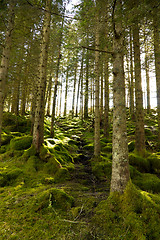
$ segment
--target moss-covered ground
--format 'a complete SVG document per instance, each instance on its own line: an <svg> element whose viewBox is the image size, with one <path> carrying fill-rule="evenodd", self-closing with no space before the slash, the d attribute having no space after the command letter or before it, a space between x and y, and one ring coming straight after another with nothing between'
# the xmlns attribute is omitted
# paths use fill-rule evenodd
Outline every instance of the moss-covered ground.
<svg viewBox="0 0 160 240"><path fill-rule="evenodd" d="M101 156L98 160L93 157L93 140L94 134L92 117L87 121L82 121L77 118L59 118L56 120L55 133L55 138L50 138L50 118L45 118L45 140L38 157L32 143L32 138L30 135L30 120L26 117L18 117L8 113L4 113L2 137L2 145L0 149L0 239L22 239L63 240L90 239L141 240L160 239L160 154L157 142L157 119L154 111L145 116L146 149L146 156L142 158L135 152L134 123L127 112L128 122L127 120L128 142L131 181L128 185L123 195L113 194L109 194L111 176L112 156L112 127L110 130L110 136L107 140L103 134L103 126L101 130Z"/></svg>

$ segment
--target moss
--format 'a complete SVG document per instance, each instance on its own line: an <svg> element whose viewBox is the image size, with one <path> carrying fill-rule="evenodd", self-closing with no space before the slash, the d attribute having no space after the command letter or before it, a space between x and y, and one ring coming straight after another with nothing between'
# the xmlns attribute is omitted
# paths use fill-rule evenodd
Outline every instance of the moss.
<svg viewBox="0 0 160 240"><path fill-rule="evenodd" d="M36 156L33 156L29 157L29 158L26 164L25 163L25 167L26 173L37 173L35 172L39 170L39 168L38 166L40 165L40 161L42 161Z"/></svg>
<svg viewBox="0 0 160 240"><path fill-rule="evenodd" d="M13 167L3 166L5 167L1 167L0 170L0 186L2 187L14 184L16 179L20 176L22 175L23 171L20 169L14 166Z"/></svg>
<svg viewBox="0 0 160 240"><path fill-rule="evenodd" d="M83 148L83 150L88 151L89 151L93 152L94 150L94 148L93 143L89 143L91 144L86 144Z"/></svg>
<svg viewBox="0 0 160 240"><path fill-rule="evenodd" d="M157 176L153 174L145 173L146 174L141 174L141 175L134 178L133 179L134 184L135 184L141 189L145 191L151 191L149 192L159 193L160 191L160 180Z"/></svg>
<svg viewBox="0 0 160 240"><path fill-rule="evenodd" d="M22 133L29 132L30 130L31 124L30 120L24 117L13 115L15 114L9 113L4 113L3 116L3 122L2 124L6 131L14 132L18 132L17 131Z"/></svg>
<svg viewBox="0 0 160 240"><path fill-rule="evenodd" d="M149 172L150 170L150 164L147 158L144 158L134 153L130 153L129 156L129 161L130 165L134 166L138 171L143 172Z"/></svg>
<svg viewBox="0 0 160 240"><path fill-rule="evenodd" d="M7 148L5 145L3 146L1 146L0 149L0 154L2 154L6 152Z"/></svg>
<svg viewBox="0 0 160 240"><path fill-rule="evenodd" d="M104 137L100 139L102 140L101 141L105 143L111 143L112 141L112 140Z"/></svg>
<svg viewBox="0 0 160 240"><path fill-rule="evenodd" d="M160 223L160 216L159 207L154 201L147 193L137 190L135 186L131 182L130 181L122 195L115 193L111 193L109 198L105 201L101 201L95 211L94 217L92 219L90 230L90 234L98 239L104 240L109 239L121 240L122 239L129 240L140 239L138 240L147 239L159 239L160 233L159 225Z"/></svg>
<svg viewBox="0 0 160 240"><path fill-rule="evenodd" d="M49 174L54 174L62 167L59 161L53 156L51 156L48 161L44 166L44 171Z"/></svg>
<svg viewBox="0 0 160 240"><path fill-rule="evenodd" d="M130 175L131 179L136 178L134 177L140 176L143 174L141 173L134 167L130 165L129 167L130 169Z"/></svg>
<svg viewBox="0 0 160 240"><path fill-rule="evenodd" d="M26 136L22 137L17 137L11 140L10 144L10 148L16 150L23 150L28 148L31 147L32 141L32 137L30 136Z"/></svg>
<svg viewBox="0 0 160 240"><path fill-rule="evenodd" d="M112 151L112 143L107 143L107 145L102 148L102 152L111 153Z"/></svg>
<svg viewBox="0 0 160 240"><path fill-rule="evenodd" d="M154 173L160 173L160 152L156 152L158 153L154 153L150 155L147 159L149 161L150 165L150 171Z"/></svg>
<svg viewBox="0 0 160 240"><path fill-rule="evenodd" d="M10 140L14 137L10 134L6 134L4 133L2 134L1 145L5 145L10 143Z"/></svg>
<svg viewBox="0 0 160 240"><path fill-rule="evenodd" d="M36 155L36 149L33 144L31 147L26 150L24 150L24 152L22 156L22 159L27 160L28 160L29 157Z"/></svg>
<svg viewBox="0 0 160 240"><path fill-rule="evenodd" d="M112 169L112 165L111 160L107 158L103 158L101 157L100 161L97 161L93 162L92 160L92 171L95 176L99 179L104 180L104 179L110 181Z"/></svg>
<svg viewBox="0 0 160 240"><path fill-rule="evenodd" d="M135 141L132 141L128 143L128 148L129 152L133 152L135 148Z"/></svg>
<svg viewBox="0 0 160 240"><path fill-rule="evenodd" d="M73 197L69 196L67 193L62 190L56 188L52 188L48 190L42 192L36 196L35 203L34 201L33 207L34 211L39 211L45 208L52 208L52 207L56 209L61 209L64 211L68 210L69 209L73 206L74 202L74 201Z"/></svg>
<svg viewBox="0 0 160 240"><path fill-rule="evenodd" d="M63 167L59 169L56 173L54 177L54 183L64 183L65 181L70 179L70 175L68 169L67 168L63 168Z"/></svg>

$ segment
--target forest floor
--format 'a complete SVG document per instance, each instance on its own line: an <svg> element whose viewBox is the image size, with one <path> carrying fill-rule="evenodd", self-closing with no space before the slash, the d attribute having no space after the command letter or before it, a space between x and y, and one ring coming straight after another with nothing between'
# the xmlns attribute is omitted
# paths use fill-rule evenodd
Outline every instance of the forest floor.
<svg viewBox="0 0 160 240"><path fill-rule="evenodd" d="M2 138L2 145L0 149L0 239L37 239L52 240L101 239L131 240L137 239L141 240L160 239L160 231L159 227L160 221L160 154L157 142L157 118L154 110L150 115L145 114L145 125L146 143L147 149L145 157L138 156L134 149L135 143L134 137L135 129L134 123L128 114L128 119L127 124L130 170L132 182L128 186L123 196L116 195L109 195L112 159L112 127L111 125L110 136L107 140L103 135L103 129L101 129L101 156L98 160L93 157L93 139L94 131L92 117L87 121L82 121L78 118L60 118L56 120L55 134L55 138L50 138L50 117L45 118L45 140L38 157L35 150L31 144L33 139L30 135L30 121L28 117L18 117L8 113L4 114Z"/></svg>

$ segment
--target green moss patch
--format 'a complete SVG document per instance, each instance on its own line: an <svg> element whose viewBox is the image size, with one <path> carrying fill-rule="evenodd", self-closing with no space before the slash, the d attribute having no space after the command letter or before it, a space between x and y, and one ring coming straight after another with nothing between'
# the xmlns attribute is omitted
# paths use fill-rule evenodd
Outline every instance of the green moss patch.
<svg viewBox="0 0 160 240"><path fill-rule="evenodd" d="M151 172L156 173L160 173L160 152L156 152L158 153L154 153L150 155L147 159L148 160L150 164L150 168Z"/></svg>
<svg viewBox="0 0 160 240"><path fill-rule="evenodd" d="M23 150L28 148L31 147L32 141L32 136L24 136L22 137L17 137L11 140L10 143L10 148L14 150Z"/></svg>
<svg viewBox="0 0 160 240"><path fill-rule="evenodd" d="M73 206L74 202L74 201L73 197L69 196L67 193L62 190L56 188L52 188L48 190L42 192L36 196L35 203L34 201L33 207L35 211L39 211L45 208L52 208L65 210L65 211Z"/></svg>
<svg viewBox="0 0 160 240"><path fill-rule="evenodd" d="M13 167L5 165L3 165L5 166L1 165L0 170L0 187L8 186L14 184L16 179L21 176L22 176L23 171L21 169L14 166Z"/></svg>
<svg viewBox="0 0 160 240"><path fill-rule="evenodd" d="M134 153L130 153L129 156L129 161L130 165L134 166L138 171L143 172L149 172L150 170L150 164L147 158L144 158Z"/></svg>
<svg viewBox="0 0 160 240"><path fill-rule="evenodd" d="M156 175L148 173L144 173L140 175L135 177L134 179L133 177L133 183L139 187L141 189L145 191L147 191L155 193L159 193L160 191L160 180Z"/></svg>
<svg viewBox="0 0 160 240"><path fill-rule="evenodd" d="M100 157L102 158L98 161L91 160L92 171L95 176L99 179L108 181L109 182L110 182L112 169L112 164L111 160L105 157Z"/></svg>
<svg viewBox="0 0 160 240"><path fill-rule="evenodd" d="M98 206L95 211L95 212L90 229L90 232L88 232L88 237L93 236L100 240L110 239L123 240L121 239L129 240L140 239L138 240L147 239L159 239L160 235L160 231L159 227L160 221L160 209L158 204L160 197L156 197L159 199L157 202L152 197L153 195L137 190L133 184L129 183L125 190L124 194L120 195L117 193L112 193L106 201L102 201Z"/></svg>

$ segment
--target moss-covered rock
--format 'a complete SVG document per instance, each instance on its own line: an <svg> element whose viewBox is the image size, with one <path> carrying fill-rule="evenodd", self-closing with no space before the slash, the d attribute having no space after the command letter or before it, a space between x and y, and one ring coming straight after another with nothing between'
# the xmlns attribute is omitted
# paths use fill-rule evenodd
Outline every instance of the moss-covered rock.
<svg viewBox="0 0 160 240"><path fill-rule="evenodd" d="M133 183L139 187L141 189L145 191L149 191L155 193L159 193L160 191L160 180L156 175L148 173L144 173L140 175L135 177L134 179L133 177Z"/></svg>
<svg viewBox="0 0 160 240"><path fill-rule="evenodd" d="M52 175L56 173L61 167L62 169L62 166L58 160L53 156L51 156L48 160L48 161L44 166L44 171L48 173L48 174L52 174Z"/></svg>
<svg viewBox="0 0 160 240"><path fill-rule="evenodd" d="M134 153L130 153L129 156L129 161L130 165L134 166L138 171L143 172L149 172L150 170L150 164L147 158L144 158Z"/></svg>
<svg viewBox="0 0 160 240"><path fill-rule="evenodd" d="M32 136L22 136L24 137L19 137L13 138L10 142L10 148L16 150L23 150L28 148L31 147L32 141Z"/></svg>
<svg viewBox="0 0 160 240"><path fill-rule="evenodd" d="M68 169L63 167L59 169L56 173L54 177L54 183L63 183L68 180L70 179L70 175Z"/></svg>
<svg viewBox="0 0 160 240"><path fill-rule="evenodd" d="M3 166L5 167L0 167L0 185L1 187L8 186L14 184L16 179L21 175L22 175L23 171L21 169L14 166L13 167Z"/></svg>
<svg viewBox="0 0 160 240"><path fill-rule="evenodd" d="M1 144L2 146L10 143L10 140L14 137L10 134L3 133L1 137L2 139L1 140Z"/></svg>
<svg viewBox="0 0 160 240"><path fill-rule="evenodd" d="M160 173L160 152L156 152L158 153L154 153L150 155L147 159L149 161L150 165L150 171L153 173Z"/></svg>
<svg viewBox="0 0 160 240"><path fill-rule="evenodd" d="M34 211L39 211L45 208L52 208L52 207L56 209L61 209L64 211L66 211L72 207L74 203L74 201L73 197L69 196L67 193L62 190L55 188L51 188L51 189L44 191L39 194L36 197L33 207Z"/></svg>

